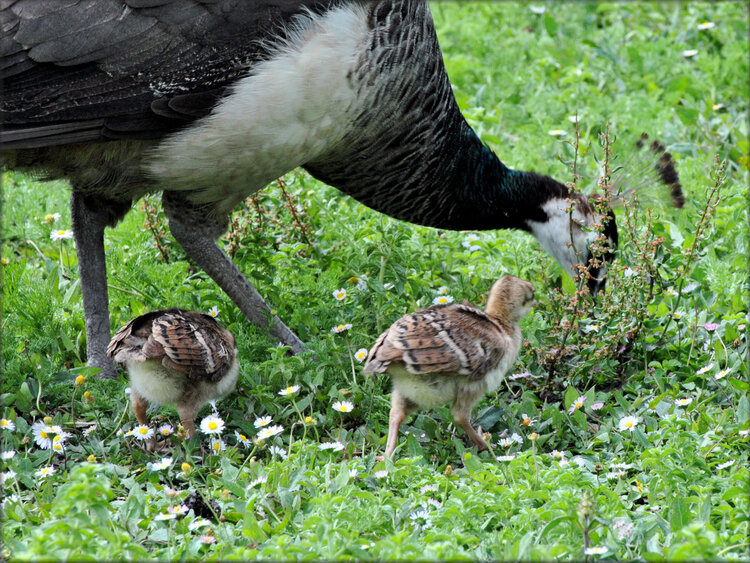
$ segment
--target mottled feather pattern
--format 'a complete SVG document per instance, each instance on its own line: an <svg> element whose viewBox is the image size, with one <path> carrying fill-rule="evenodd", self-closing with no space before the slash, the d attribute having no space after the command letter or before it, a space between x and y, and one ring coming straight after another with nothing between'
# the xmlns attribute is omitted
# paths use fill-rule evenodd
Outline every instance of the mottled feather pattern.
<svg viewBox="0 0 750 563"><path fill-rule="evenodd" d="M435 306L403 316L381 335L371 351L366 371L384 372L392 361L402 361L409 372L416 374L441 373L448 375L467 376L469 380L481 378L489 366L496 365L502 357L504 345L509 344L507 337L503 334L501 326L482 311L464 304L448 304Z"/></svg>
<svg viewBox="0 0 750 563"><path fill-rule="evenodd" d="M154 311L133 320L124 326L111 341L108 352L115 361L122 363L128 360L137 360L160 359L164 366L190 378L201 379L213 382L223 378L234 361L234 338L209 315L176 309L174 310Z"/></svg>
<svg viewBox="0 0 750 563"><path fill-rule="evenodd" d="M483 438L472 426L470 420L472 407L484 393L496 390L514 362L521 345L520 320L534 304L534 289L532 284L512 276L505 276L493 284L484 312L469 304L441 304L408 314L398 320L378 338L371 350L364 368L364 373L387 373L393 381L386 455L391 456L398 442L398 430L402 420L417 408L431 408L450 403L455 423L463 429L480 451L489 449Z"/></svg>

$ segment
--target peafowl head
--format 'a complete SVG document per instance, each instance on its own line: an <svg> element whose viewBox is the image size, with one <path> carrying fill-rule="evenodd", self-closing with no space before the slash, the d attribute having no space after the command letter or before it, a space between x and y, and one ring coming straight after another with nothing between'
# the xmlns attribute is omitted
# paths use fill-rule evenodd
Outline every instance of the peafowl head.
<svg viewBox="0 0 750 563"><path fill-rule="evenodd" d="M674 207L683 207L685 200L671 155L659 141L648 142L648 136L644 133L636 144L637 149L646 149L632 157L614 171L605 196L587 196L580 194L571 195L566 187L551 178L537 175L533 182L543 186L550 197L540 205L539 215L526 221L527 228L535 236L542 247L575 279L584 278L591 294L595 295L605 289L608 267L615 258L615 251L618 244L618 233L615 215L612 207L622 203L627 196L640 188L662 184L669 187Z"/></svg>

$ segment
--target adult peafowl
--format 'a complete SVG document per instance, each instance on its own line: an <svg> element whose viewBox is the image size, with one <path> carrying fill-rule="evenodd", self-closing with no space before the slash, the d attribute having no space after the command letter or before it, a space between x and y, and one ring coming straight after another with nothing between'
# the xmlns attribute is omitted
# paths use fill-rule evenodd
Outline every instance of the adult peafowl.
<svg viewBox="0 0 750 563"><path fill-rule="evenodd" d="M121 220L136 199L159 190L172 234L190 257L212 277L246 316L298 352L303 344L270 310L261 297L215 242L227 227L228 215L235 205L279 176L298 166L375 210L409 222L446 229L469 230L511 228L529 231L566 271L586 258L594 234L587 226L602 220L611 247L618 241L614 215L606 210L603 218L583 196L568 213L568 188L548 176L508 169L477 136L464 119L451 92L427 0L1 0L0 7L2 74L1 143L7 167L70 180L72 217L83 296L89 365L102 367L102 377L114 377L114 367L106 352L110 331L103 231ZM670 158L662 156L651 169L654 179L671 185L676 200L680 199L679 184ZM604 285L606 263L593 267L590 288L594 293Z"/></svg>

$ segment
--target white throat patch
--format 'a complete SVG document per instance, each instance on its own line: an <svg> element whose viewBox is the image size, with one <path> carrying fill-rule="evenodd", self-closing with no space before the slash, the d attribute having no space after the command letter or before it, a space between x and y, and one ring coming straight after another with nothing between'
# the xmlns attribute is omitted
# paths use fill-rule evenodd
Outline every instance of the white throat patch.
<svg viewBox="0 0 750 563"><path fill-rule="evenodd" d="M586 260L589 246L596 236L596 231L587 232L578 225L589 225L592 221L592 216L581 213L580 206L575 206L572 212L568 211L569 205L565 199L556 198L546 202L542 207L548 217L547 222L538 222L529 220L527 223L531 231L543 249L552 256L571 277L576 277L575 265Z"/></svg>

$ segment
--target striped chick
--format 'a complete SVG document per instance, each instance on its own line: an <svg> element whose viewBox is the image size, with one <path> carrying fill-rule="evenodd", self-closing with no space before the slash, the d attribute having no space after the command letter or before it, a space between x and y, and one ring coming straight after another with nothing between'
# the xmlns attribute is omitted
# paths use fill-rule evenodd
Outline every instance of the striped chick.
<svg viewBox="0 0 750 563"><path fill-rule="evenodd" d="M397 445L399 425L416 408L430 409L451 402L454 420L468 435L479 451L488 450L488 445L470 423L471 409L482 395L497 388L516 359L521 343L520 320L535 303L533 284L511 276L504 276L493 285L484 311L468 304L440 304L406 315L397 321L379 337L370 352L364 368L364 373L387 373L393 380L386 455L391 456Z"/></svg>
<svg viewBox="0 0 750 563"><path fill-rule="evenodd" d="M146 410L148 404L175 404L182 423L189 438L195 435L194 419L201 407L210 401L218 399L230 393L235 387L239 370L234 336L210 316L202 313L177 309L151 311L130 321L117 332L109 344L107 353L116 362L123 365L130 376L133 410L140 424L147 425Z"/></svg>

